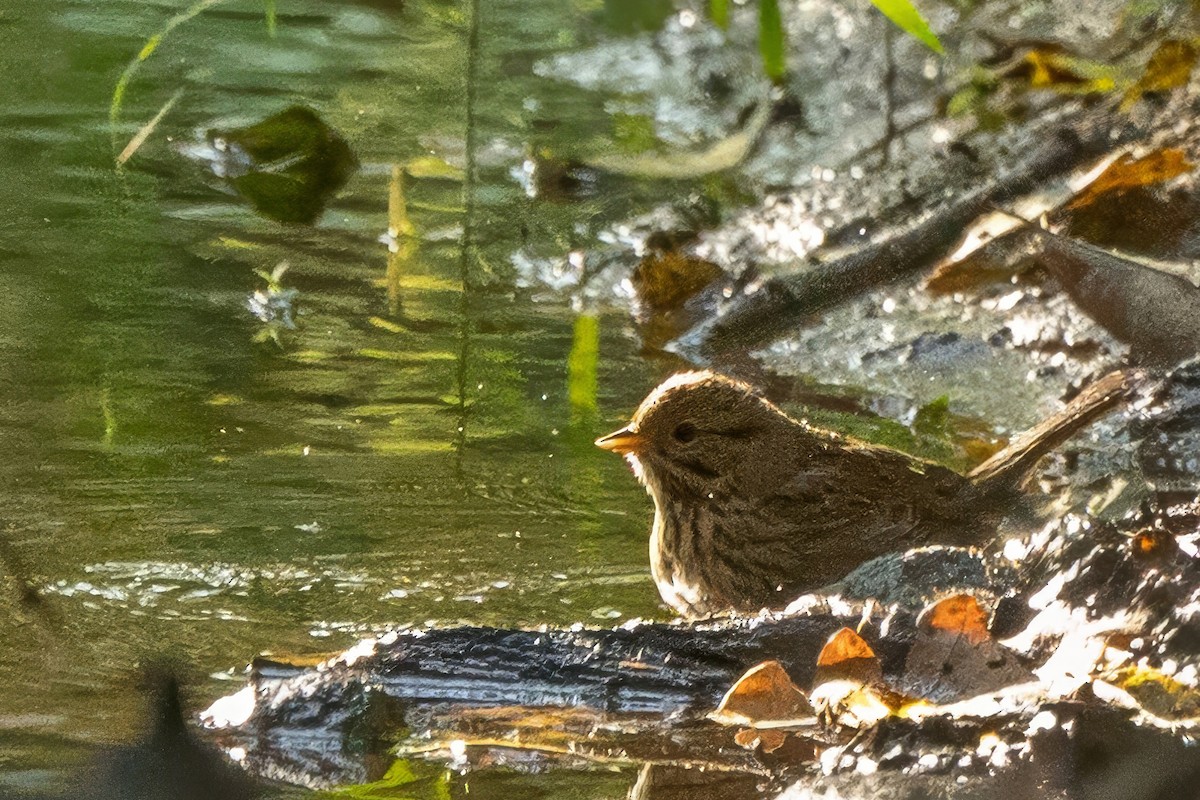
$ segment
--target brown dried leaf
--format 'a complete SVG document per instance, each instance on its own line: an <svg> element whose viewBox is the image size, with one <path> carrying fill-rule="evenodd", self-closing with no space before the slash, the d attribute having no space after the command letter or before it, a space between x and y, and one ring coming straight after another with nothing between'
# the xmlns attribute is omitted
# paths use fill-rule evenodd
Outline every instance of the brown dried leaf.
<svg viewBox="0 0 1200 800"><path fill-rule="evenodd" d="M1069 210L1084 208L1094 203L1102 196L1111 193L1122 193L1131 189L1160 183L1191 171L1195 166L1187 161L1182 150L1174 148L1165 148L1136 159L1127 153L1111 164L1065 207Z"/></svg>
<svg viewBox="0 0 1200 800"><path fill-rule="evenodd" d="M724 724L754 724L771 721L789 720L811 716L813 709L803 691L796 686L778 661L772 660L762 663L750 669L728 690L711 718Z"/></svg>
<svg viewBox="0 0 1200 800"><path fill-rule="evenodd" d="M926 609L918 621L918 633L905 662L905 686L925 697L943 702L960 699L1030 680L1033 675L1020 665L1014 655L992 638L988 628L988 614L973 595L959 594L942 600Z"/></svg>

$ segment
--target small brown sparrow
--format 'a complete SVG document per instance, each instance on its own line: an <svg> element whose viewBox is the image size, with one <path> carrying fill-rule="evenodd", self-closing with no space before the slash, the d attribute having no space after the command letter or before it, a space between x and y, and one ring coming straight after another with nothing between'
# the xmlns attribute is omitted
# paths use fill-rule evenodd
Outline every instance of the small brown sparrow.
<svg viewBox="0 0 1200 800"><path fill-rule="evenodd" d="M675 374L649 394L626 427L596 441L597 446L624 455L654 501L656 513L650 537L651 571L663 600L686 618L730 610L747 612L782 607L803 592L835 582L861 563L886 553L934 543L963 546L986 543L1005 513L1021 502L1020 485L1039 458L1128 397L1141 381L1141 372L1115 371L1087 386L1063 409L965 476L892 449L871 445L792 419L744 383L708 371Z"/></svg>

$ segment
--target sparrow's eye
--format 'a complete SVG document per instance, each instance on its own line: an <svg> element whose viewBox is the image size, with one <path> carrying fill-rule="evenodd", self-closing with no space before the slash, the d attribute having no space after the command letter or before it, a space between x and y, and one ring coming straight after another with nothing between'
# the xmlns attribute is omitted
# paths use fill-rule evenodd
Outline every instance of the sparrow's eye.
<svg viewBox="0 0 1200 800"><path fill-rule="evenodd" d="M692 441L696 435L696 429L693 424L685 422L677 426L673 433L674 438L681 443L687 443Z"/></svg>

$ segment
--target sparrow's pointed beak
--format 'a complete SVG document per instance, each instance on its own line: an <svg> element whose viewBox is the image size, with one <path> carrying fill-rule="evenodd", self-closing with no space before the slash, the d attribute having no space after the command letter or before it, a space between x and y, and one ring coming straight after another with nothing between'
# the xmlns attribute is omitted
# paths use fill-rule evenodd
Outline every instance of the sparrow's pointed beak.
<svg viewBox="0 0 1200 800"><path fill-rule="evenodd" d="M597 447L623 455L636 452L639 448L642 441L636 430L631 427L626 427L600 438L595 441Z"/></svg>

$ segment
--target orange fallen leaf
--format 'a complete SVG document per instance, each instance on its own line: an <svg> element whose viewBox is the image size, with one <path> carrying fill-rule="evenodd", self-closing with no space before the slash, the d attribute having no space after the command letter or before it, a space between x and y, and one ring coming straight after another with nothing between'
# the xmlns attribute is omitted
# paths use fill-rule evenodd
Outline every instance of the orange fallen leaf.
<svg viewBox="0 0 1200 800"><path fill-rule="evenodd" d="M1127 153L1111 164L1066 206L1069 211L1089 206L1104 194L1125 192L1131 189L1160 183L1191 171L1195 166L1187 161L1182 150L1175 148L1165 148L1136 159Z"/></svg>
<svg viewBox="0 0 1200 800"><path fill-rule="evenodd" d="M816 673L814 677L814 687L832 680L845 679L864 684L882 681L882 669L879 661L873 650L859 634L849 628L842 628L829 639L818 656Z"/></svg>
<svg viewBox="0 0 1200 800"><path fill-rule="evenodd" d="M850 659L863 658L876 658L875 653L861 636L851 629L844 627L831 636L819 654L817 662L817 667L832 667Z"/></svg>
<svg viewBox="0 0 1200 800"><path fill-rule="evenodd" d="M796 686L778 661L772 660L762 663L750 669L728 690L711 718L725 724L754 724L771 721L788 720L812 716L813 710L804 692Z"/></svg>
<svg viewBox="0 0 1200 800"><path fill-rule="evenodd" d="M972 645L977 645L991 637L988 628L988 614L980 605L976 598L968 594L959 594L942 600L927 609L920 617L918 625L926 629L961 635Z"/></svg>

